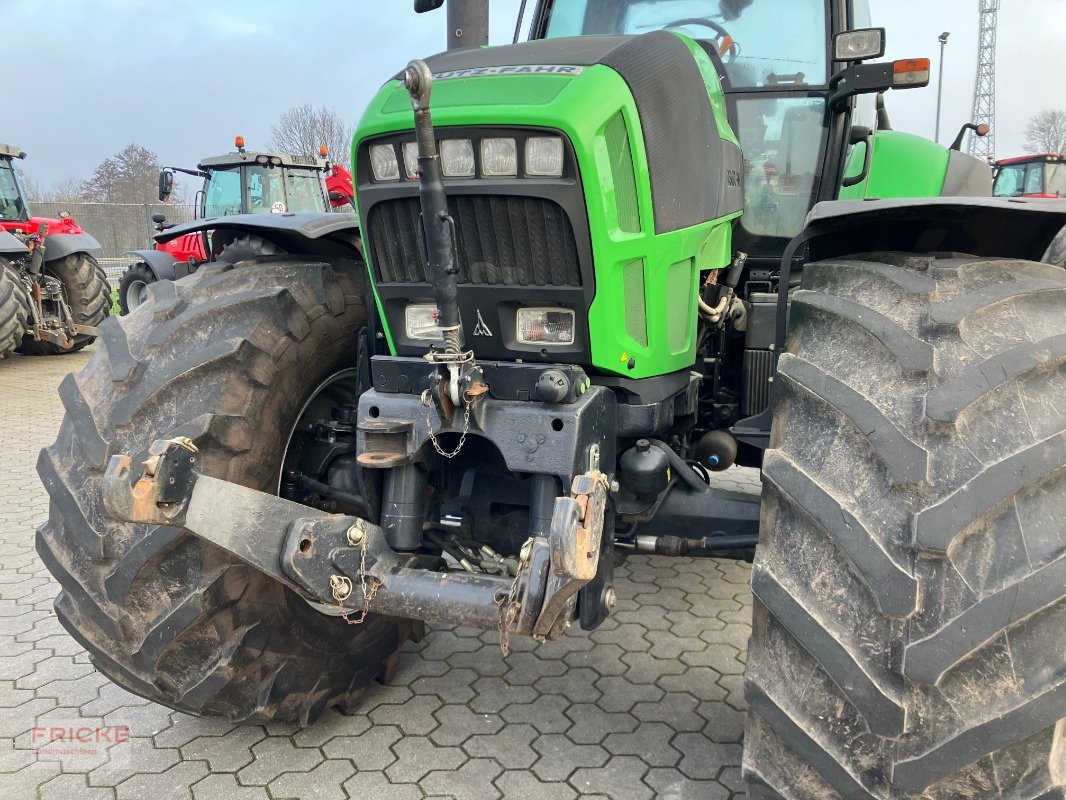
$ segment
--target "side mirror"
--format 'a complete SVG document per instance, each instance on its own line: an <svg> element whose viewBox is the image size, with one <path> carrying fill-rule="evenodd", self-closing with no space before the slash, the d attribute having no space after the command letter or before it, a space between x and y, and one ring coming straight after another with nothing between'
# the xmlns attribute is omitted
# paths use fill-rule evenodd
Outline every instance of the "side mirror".
<svg viewBox="0 0 1066 800"><path fill-rule="evenodd" d="M985 137L990 131L990 126L986 123L974 123L970 122L964 124L961 128L956 138L948 149L960 152L965 133L969 130L974 131L975 135L979 137ZM1022 194L1019 190L1018 195Z"/></svg>
<svg viewBox="0 0 1066 800"><path fill-rule="evenodd" d="M885 28L869 28L840 32L834 38L834 61L860 61L872 58L879 58L883 56L885 51Z"/></svg>
<svg viewBox="0 0 1066 800"><path fill-rule="evenodd" d="M414 9L416 13L423 13L440 8L443 4L444 0L414 0Z"/></svg>
<svg viewBox="0 0 1066 800"><path fill-rule="evenodd" d="M174 174L171 170L162 170L159 175L158 194L160 202L166 202L169 198L173 190Z"/></svg>
<svg viewBox="0 0 1066 800"><path fill-rule="evenodd" d="M151 218L152 222L158 225L163 224L166 220L165 214L156 212L158 213L152 213Z"/></svg>

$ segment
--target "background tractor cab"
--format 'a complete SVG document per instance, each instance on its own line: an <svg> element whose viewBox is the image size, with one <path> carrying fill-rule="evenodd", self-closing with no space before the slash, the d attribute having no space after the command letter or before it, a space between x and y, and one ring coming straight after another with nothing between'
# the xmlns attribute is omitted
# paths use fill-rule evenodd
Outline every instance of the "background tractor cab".
<svg viewBox="0 0 1066 800"><path fill-rule="evenodd" d="M110 293L106 278L95 257L101 250L100 244L82 229L69 214L63 211L58 219L33 216L14 169L14 159L23 159L27 154L17 147L0 143L0 358L13 350L26 354L53 354L80 349L94 340L96 325L109 313Z"/></svg>
<svg viewBox="0 0 1066 800"><path fill-rule="evenodd" d="M1001 159L995 163L995 179L993 192L996 197L1020 197L1052 199L1066 197L1066 157L1058 153L1046 153Z"/></svg>
<svg viewBox="0 0 1066 800"><path fill-rule="evenodd" d="M195 195L194 214L196 219L223 217L240 214L293 213L326 213L332 210L343 211L351 207L354 199L351 174L342 165L331 162L324 144L316 158L245 150L244 136L236 136L234 152L201 160L196 169L168 167L161 171L159 179L159 199L165 203L172 194L175 171L203 178L203 186ZM160 279L179 279L193 272L200 263L210 260L210 231L199 231L184 235L148 250L128 251L140 259L124 272L119 285L119 299L122 315L129 313L146 299L148 285ZM152 216L159 232L168 228L164 215L156 214Z"/></svg>

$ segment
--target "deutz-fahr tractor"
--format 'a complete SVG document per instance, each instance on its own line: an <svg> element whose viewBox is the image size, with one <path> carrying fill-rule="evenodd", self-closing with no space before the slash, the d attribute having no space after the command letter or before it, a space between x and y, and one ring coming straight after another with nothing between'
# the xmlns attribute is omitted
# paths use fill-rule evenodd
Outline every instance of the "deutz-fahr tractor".
<svg viewBox="0 0 1066 800"><path fill-rule="evenodd" d="M168 167L160 173L159 200L165 203L171 196L175 171L204 179L193 210L197 219L240 214L275 213L318 213L350 206L354 201L352 175L341 165L330 161L324 144L317 158L245 150L244 136L236 136L235 152L202 160L195 169ZM177 280L193 273L200 264L210 260L210 241L208 232L196 231L156 245L152 250L136 250L125 253L140 259L125 270L119 282L119 301L122 315L128 314L147 299L147 286L161 279ZM165 215L156 213L152 218L159 232L168 230Z"/></svg>
<svg viewBox="0 0 1066 800"><path fill-rule="evenodd" d="M891 128L878 93L927 83L928 59L878 63L885 41L859 0L544 0L533 9L531 41L501 47L465 47L409 63L382 87L362 116L352 145L359 222L325 216L245 215L175 227L165 237L211 228L215 250L244 237L274 254L208 264L183 281L160 281L137 312L101 328L104 346L86 370L60 388L68 416L38 466L53 502L36 548L62 585L56 612L103 673L133 692L183 711L238 720L313 719L331 704L349 708L366 682L386 674L404 637L421 635L424 620L499 631L503 651L518 637L548 640L599 626L615 607L615 560L636 554L751 558L754 615L746 668L745 772L752 798L1057 798L1066 779L1066 530L1066 272L1036 261L1066 219L1063 202L992 199L989 165ZM733 464L762 468L762 500L723 489L712 473ZM452 3L448 27L476 45L488 5Z"/></svg>
<svg viewBox="0 0 1066 800"><path fill-rule="evenodd" d="M98 324L110 313L110 288L105 274L93 255L100 252L100 243L81 229L67 213L56 219L32 216L14 168L14 159L23 159L27 154L16 146L0 144L0 360L13 351L28 355L47 355L78 351L95 340Z"/></svg>

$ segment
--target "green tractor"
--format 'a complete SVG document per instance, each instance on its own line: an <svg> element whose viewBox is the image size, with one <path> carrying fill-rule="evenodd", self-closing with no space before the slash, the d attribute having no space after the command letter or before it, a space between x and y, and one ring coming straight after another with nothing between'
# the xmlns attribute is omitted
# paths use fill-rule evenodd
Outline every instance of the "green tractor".
<svg viewBox="0 0 1066 800"><path fill-rule="evenodd" d="M1066 203L991 199L989 165L889 128L881 93L928 82L928 60L881 63L885 32L870 28L861 0L542 0L533 11L531 41L500 47L462 47L411 64L384 85L364 113L352 145L358 216L240 215L173 227L160 240L209 228L219 259L178 282L161 281L139 313L101 325L102 353L60 388L68 416L38 465L52 502L36 548L62 586L56 612L103 673L132 692L192 714L307 723L329 706L351 707L365 683L386 675L404 638L421 636L424 620L500 631L502 650L517 636L546 640L597 627L615 607L614 564L631 553L753 559L754 616L745 679L749 712L743 766L752 798L1059 798L1066 780L1066 531L1066 272L1036 261L1065 221ZM451 3L449 27L463 45L486 31L487 3ZM762 501L721 488L712 473L735 464L762 467ZM221 248L241 237L264 242L259 255L230 262Z"/></svg>

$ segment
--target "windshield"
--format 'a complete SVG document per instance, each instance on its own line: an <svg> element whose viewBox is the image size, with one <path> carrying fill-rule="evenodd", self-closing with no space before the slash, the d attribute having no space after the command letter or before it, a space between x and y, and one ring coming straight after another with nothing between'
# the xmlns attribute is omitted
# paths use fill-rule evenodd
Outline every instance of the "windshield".
<svg viewBox="0 0 1066 800"><path fill-rule="evenodd" d="M548 38L594 34L638 34L660 29L676 30L693 38L712 41L722 54L728 78L734 89L790 84L821 85L827 82L827 26L824 0L554 0L546 33Z"/></svg>
<svg viewBox="0 0 1066 800"><path fill-rule="evenodd" d="M249 165L247 169L248 193L248 207L250 213L308 213L323 212L327 210L321 182L321 175L319 170L289 167L284 168Z"/></svg>
<svg viewBox="0 0 1066 800"><path fill-rule="evenodd" d="M23 221L29 218L28 212L15 175L12 163L7 159L0 159L0 219Z"/></svg>
<svg viewBox="0 0 1066 800"><path fill-rule="evenodd" d="M241 191L240 170L239 166L227 169L214 169L205 183L204 206L203 216L208 217L222 216L241 213Z"/></svg>

